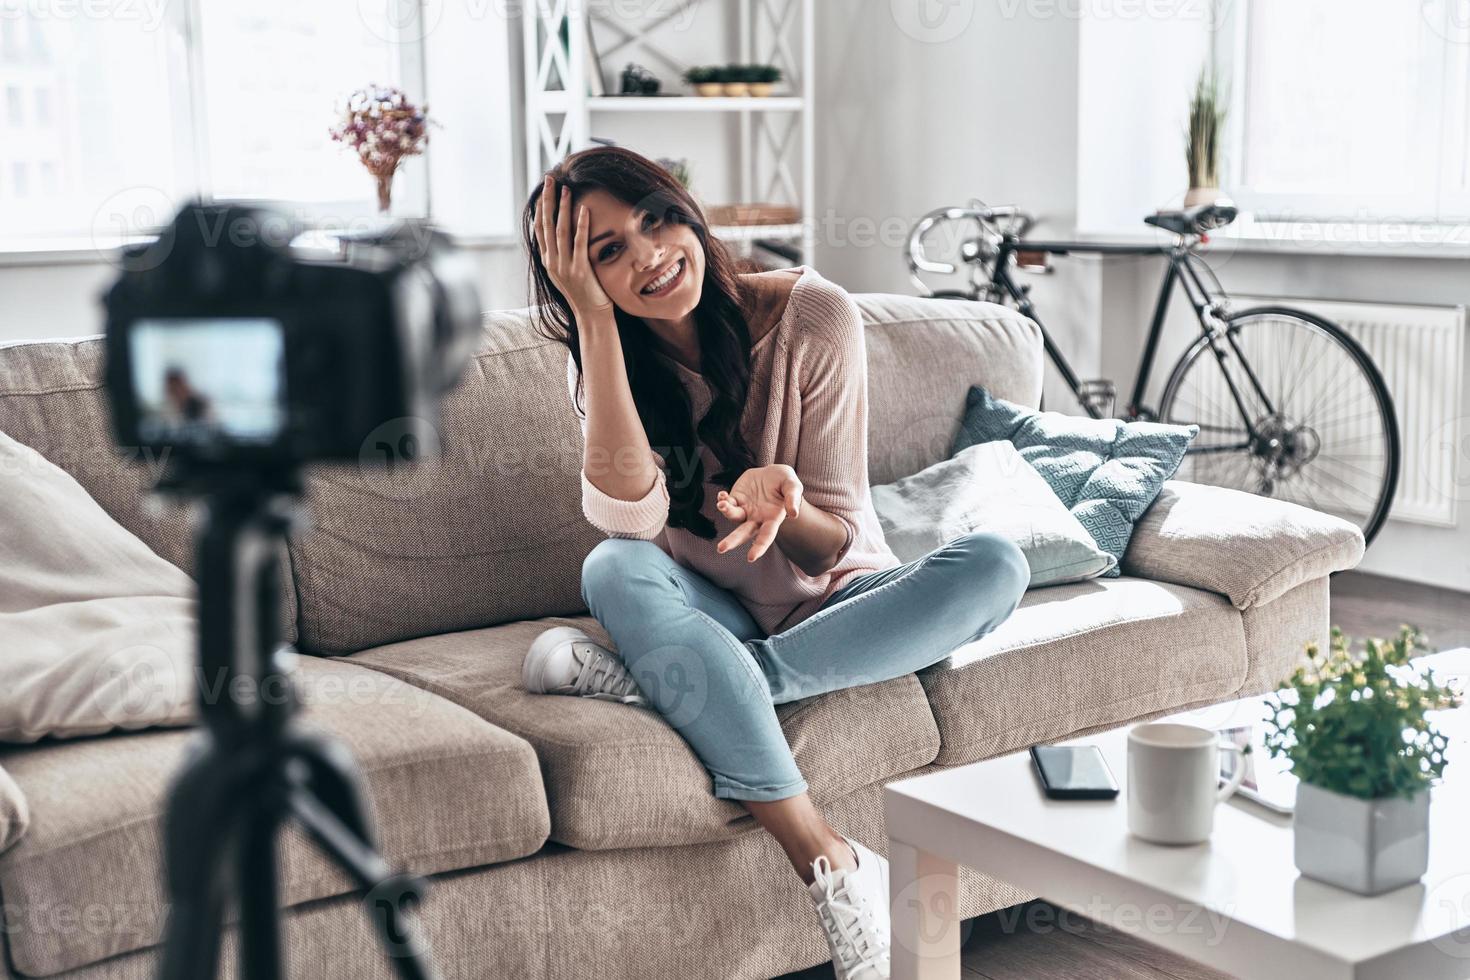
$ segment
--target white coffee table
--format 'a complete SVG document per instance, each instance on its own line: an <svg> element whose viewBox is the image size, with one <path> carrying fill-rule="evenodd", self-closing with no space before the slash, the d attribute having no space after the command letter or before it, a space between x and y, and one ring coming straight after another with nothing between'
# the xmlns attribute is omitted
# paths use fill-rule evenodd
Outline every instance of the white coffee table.
<svg viewBox="0 0 1470 980"><path fill-rule="evenodd" d="M1454 740L1445 782L1432 792L1430 869L1421 882L1369 899L1300 877L1293 864L1291 820L1241 799L1220 806L1211 842L1189 847L1156 846L1133 838L1126 831L1126 728L1075 741L1101 748L1123 791L1114 801L1051 801L1042 795L1027 751L892 783L884 793L892 878L893 980L958 980L961 924L955 916L957 866L966 865L1104 924L1245 980L1460 980L1470 979L1470 746L1470 708L1440 714L1441 725ZM1260 698L1178 715L1175 719L1217 728L1262 718ZM1470 649L1435 656L1436 668L1470 677Z"/></svg>

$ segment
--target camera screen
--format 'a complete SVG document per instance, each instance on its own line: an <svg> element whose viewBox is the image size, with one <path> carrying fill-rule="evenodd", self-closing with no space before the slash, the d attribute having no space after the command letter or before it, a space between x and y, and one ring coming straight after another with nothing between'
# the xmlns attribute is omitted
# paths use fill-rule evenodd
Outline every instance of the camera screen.
<svg viewBox="0 0 1470 980"><path fill-rule="evenodd" d="M279 436L286 417L286 395L284 377L284 327L277 318L166 319L141 319L129 329L129 354L140 438L150 444L270 443Z"/></svg>

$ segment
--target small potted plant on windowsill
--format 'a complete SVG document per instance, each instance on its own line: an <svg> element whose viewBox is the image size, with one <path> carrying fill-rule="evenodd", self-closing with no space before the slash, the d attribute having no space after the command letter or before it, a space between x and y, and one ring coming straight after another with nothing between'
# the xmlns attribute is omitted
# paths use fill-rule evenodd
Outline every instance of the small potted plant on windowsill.
<svg viewBox="0 0 1470 980"><path fill-rule="evenodd" d="M1416 629L1405 626L1393 642L1367 640L1363 654L1353 655L1341 630L1333 629L1329 653L1322 654L1315 643L1307 646L1310 663L1296 671L1282 686L1267 721L1266 747L1273 756L1288 758L1299 781L1294 819L1295 864L1303 875L1365 895L1378 894L1418 880L1427 869L1430 787L1444 772L1447 740L1426 718L1427 712L1458 706L1457 696L1409 663L1414 654L1429 650Z"/></svg>
<svg viewBox="0 0 1470 980"><path fill-rule="evenodd" d="M686 82L693 87L697 95L704 97L718 96L724 93L721 75L722 69L716 66L693 66L685 71L683 77Z"/></svg>
<svg viewBox="0 0 1470 980"><path fill-rule="evenodd" d="M1219 173L1221 142L1226 116L1226 107L1217 76L1211 71L1201 70L1190 105L1188 127L1186 133L1186 160L1190 185L1184 199L1184 207L1213 203L1220 198Z"/></svg>

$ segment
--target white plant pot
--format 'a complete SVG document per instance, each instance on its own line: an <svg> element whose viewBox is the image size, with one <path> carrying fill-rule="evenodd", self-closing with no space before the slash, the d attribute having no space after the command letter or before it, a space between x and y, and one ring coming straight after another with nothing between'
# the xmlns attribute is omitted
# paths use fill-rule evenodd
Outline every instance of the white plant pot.
<svg viewBox="0 0 1470 980"><path fill-rule="evenodd" d="M1191 187L1186 193L1183 202L1185 208L1214 203L1222 196L1218 187Z"/></svg>
<svg viewBox="0 0 1470 980"><path fill-rule="evenodd" d="M1294 818L1294 859L1302 875L1364 895L1376 895L1419 880L1427 869L1430 791L1426 788L1410 799L1399 797L1369 800L1333 792L1303 782L1298 786Z"/></svg>

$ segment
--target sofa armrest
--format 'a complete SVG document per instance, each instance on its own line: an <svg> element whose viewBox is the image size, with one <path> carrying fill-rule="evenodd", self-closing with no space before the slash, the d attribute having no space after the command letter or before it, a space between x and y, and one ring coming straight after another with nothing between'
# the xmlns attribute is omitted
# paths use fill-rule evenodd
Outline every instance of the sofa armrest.
<svg viewBox="0 0 1470 980"><path fill-rule="evenodd" d="M4 852L20 840L28 829L30 820L29 806L24 795L14 780L4 769L0 767L0 853Z"/></svg>
<svg viewBox="0 0 1470 980"><path fill-rule="evenodd" d="M1351 522L1298 505L1229 489L1169 480L1137 525L1121 564L1123 573L1222 593L1240 610L1272 601L1297 585L1357 565L1366 547L1360 530Z"/></svg>

